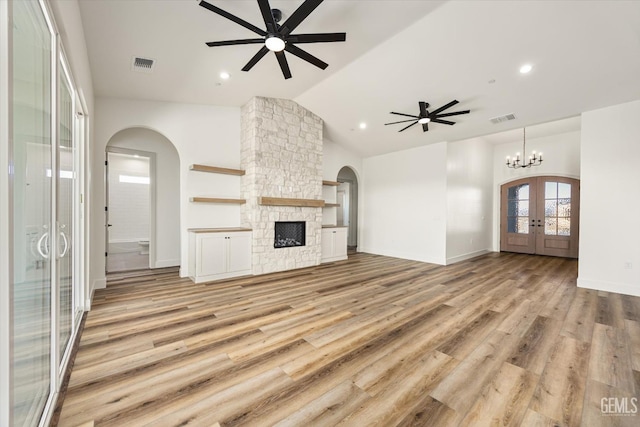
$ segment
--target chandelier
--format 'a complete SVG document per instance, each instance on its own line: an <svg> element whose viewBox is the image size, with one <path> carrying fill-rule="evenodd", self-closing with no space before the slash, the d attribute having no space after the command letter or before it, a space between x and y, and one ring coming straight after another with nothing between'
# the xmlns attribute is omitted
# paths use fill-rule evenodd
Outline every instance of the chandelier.
<svg viewBox="0 0 640 427"><path fill-rule="evenodd" d="M515 169L524 168L528 168L534 166L538 166L542 163L543 159L543 153L541 152L537 154L535 149L528 158L528 161L521 161L520 156L520 152L516 153L513 161L510 156L506 156L506 163L507 167ZM523 155L526 151L526 135L525 128L523 128Z"/></svg>

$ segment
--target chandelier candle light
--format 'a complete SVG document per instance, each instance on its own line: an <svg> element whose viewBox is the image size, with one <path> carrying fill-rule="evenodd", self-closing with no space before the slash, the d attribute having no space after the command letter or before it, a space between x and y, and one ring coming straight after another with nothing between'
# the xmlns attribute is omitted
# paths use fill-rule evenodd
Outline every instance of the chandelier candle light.
<svg viewBox="0 0 640 427"><path fill-rule="evenodd" d="M516 153L515 157L512 161L510 156L506 156L506 165L510 168L518 169L519 168L528 168L534 166L538 166L542 163L543 159L543 153L541 152L537 154L534 149L528 159L528 162L521 162L520 153ZM523 128L523 153L527 152L526 151L526 135L525 128Z"/></svg>

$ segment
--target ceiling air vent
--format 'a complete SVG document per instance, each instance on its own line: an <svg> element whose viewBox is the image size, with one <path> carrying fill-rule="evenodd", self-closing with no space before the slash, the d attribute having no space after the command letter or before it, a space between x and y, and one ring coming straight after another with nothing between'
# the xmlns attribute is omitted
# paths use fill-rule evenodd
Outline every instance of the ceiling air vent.
<svg viewBox="0 0 640 427"><path fill-rule="evenodd" d="M150 73L153 71L153 67L156 60L139 57L134 57L132 63L132 70L142 72Z"/></svg>
<svg viewBox="0 0 640 427"><path fill-rule="evenodd" d="M491 118L490 117L490 121L494 124L498 124L507 121L514 120L516 117L514 113L510 113L504 115Z"/></svg>

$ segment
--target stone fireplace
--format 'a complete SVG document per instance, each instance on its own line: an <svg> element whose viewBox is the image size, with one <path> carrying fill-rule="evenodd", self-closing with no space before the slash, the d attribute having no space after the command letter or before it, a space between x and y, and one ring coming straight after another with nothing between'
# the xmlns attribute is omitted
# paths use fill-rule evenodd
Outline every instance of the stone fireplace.
<svg viewBox="0 0 640 427"><path fill-rule="evenodd" d="M241 191L246 203L241 207L242 226L252 228L252 262L253 274L262 274L312 266L320 264L321 252L322 207L302 207L263 205L260 198L322 200L322 119L290 100L257 97L250 100L241 110L241 166L246 172L242 178ZM305 244L286 247L275 247L275 222L305 222Z"/></svg>

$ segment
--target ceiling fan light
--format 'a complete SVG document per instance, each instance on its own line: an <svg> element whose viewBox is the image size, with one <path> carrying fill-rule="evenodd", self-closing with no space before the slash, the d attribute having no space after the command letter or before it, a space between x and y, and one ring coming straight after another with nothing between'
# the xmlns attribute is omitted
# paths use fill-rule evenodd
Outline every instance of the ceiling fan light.
<svg viewBox="0 0 640 427"><path fill-rule="evenodd" d="M430 118L426 117L425 117L418 119L418 123L423 124L429 123L431 121Z"/></svg>
<svg viewBox="0 0 640 427"><path fill-rule="evenodd" d="M265 45L270 51L279 52L285 49L285 41L281 38L276 36L270 35L272 36L268 36L265 40Z"/></svg>

